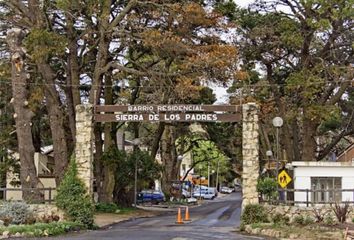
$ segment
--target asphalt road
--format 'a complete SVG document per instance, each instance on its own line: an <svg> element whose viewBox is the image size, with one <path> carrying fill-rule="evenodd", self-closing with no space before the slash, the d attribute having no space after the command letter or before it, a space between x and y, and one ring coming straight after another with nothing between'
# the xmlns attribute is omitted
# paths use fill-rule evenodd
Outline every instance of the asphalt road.
<svg viewBox="0 0 354 240"><path fill-rule="evenodd" d="M240 222L240 216L241 198L240 193L233 193L224 197L213 200L207 201L201 206L190 209L190 215L192 222L181 225L175 225L176 213L170 213L159 216L148 218L142 218L120 223L113 226L105 230L91 231L78 234L46 239L61 240L67 239L84 240L109 240L113 239L118 240L195 240L218 239L228 240L238 239L242 240L263 239L258 237L244 236L235 232L235 227L239 226Z"/></svg>

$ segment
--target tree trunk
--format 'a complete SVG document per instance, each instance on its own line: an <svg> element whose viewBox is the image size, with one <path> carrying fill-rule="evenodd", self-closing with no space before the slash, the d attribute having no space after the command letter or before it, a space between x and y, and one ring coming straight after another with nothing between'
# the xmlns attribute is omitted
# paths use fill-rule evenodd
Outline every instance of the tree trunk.
<svg viewBox="0 0 354 240"><path fill-rule="evenodd" d="M68 148L65 132L64 119L64 115L61 109L61 104L60 100L59 95L55 88L55 82L54 78L55 76L50 66L46 63L37 63L40 72L46 82L48 83L45 88L46 104L49 117L52 138L53 140L53 148L55 165L54 172L55 177L57 186L59 185L64 176L65 172L67 166L69 161Z"/></svg>
<svg viewBox="0 0 354 240"><path fill-rule="evenodd" d="M7 36L7 42L9 46L11 54L11 62L12 66L11 70L13 103L15 115L16 130L18 145L18 149L20 160L20 179L22 188L37 188L39 185L39 181L34 161L34 147L32 138L31 125L32 125L31 120L34 115L32 111L28 107L27 96L28 98L27 81L28 77L25 68L25 61L24 63L25 54L22 47L22 41L25 35L25 34L21 29L15 28L8 31ZM34 193L28 190L23 192L23 200L36 200L42 197L40 193L35 191Z"/></svg>
<svg viewBox="0 0 354 240"><path fill-rule="evenodd" d="M162 182L162 189L165 193L170 191L171 181L176 180L177 180L178 169L177 168L177 156L175 146L174 127L172 126L166 126L164 132L162 136L161 149L161 155L163 167Z"/></svg>
<svg viewBox="0 0 354 240"><path fill-rule="evenodd" d="M67 72L67 84L68 86L66 90L69 125L74 145L75 145L76 132L75 109L76 105L81 104L80 93L79 89L80 83L80 70L78 60L78 53L77 38L76 33L74 27L74 21L72 15L70 14L66 14L68 29L68 35L69 41L68 45L69 51L68 57Z"/></svg>
<svg viewBox="0 0 354 240"><path fill-rule="evenodd" d="M302 150L303 148L302 157L302 161L314 161L316 158L315 154L317 145L315 141L315 137L317 128L317 124L315 123L310 119L306 117L306 113L304 113L305 116L303 122L303 143Z"/></svg>
<svg viewBox="0 0 354 240"><path fill-rule="evenodd" d="M101 202L110 203L114 202L113 201L113 193L115 186L115 174L114 176L116 169L110 164L105 164L104 162L103 167L103 176L104 176L102 189L103 187L103 193L100 199ZM105 123L104 124L104 150L105 152L109 150L112 146L114 142L112 139L111 135L112 129L112 123L107 122ZM104 92L105 96L105 102L108 106L109 105L113 104L112 85L112 80L110 75L106 75L105 80L105 88Z"/></svg>
<svg viewBox="0 0 354 240"><path fill-rule="evenodd" d="M101 160L102 159L103 151L102 152L103 146L103 142L100 127L101 129L101 123L96 123L94 127L95 150L94 157L94 172L96 181L96 185L98 197L99 202L104 201L104 189L102 188L104 179L103 164Z"/></svg>

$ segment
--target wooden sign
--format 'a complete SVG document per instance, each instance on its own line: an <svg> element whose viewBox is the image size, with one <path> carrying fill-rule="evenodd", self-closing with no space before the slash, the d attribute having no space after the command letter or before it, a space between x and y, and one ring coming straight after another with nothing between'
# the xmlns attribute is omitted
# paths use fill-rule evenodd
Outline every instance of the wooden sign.
<svg viewBox="0 0 354 240"><path fill-rule="evenodd" d="M108 105L104 106L95 106L95 121L98 122L236 122L241 120L240 107L233 105L122 105Z"/></svg>
<svg viewBox="0 0 354 240"><path fill-rule="evenodd" d="M163 112L219 112L241 112L241 107L237 105L97 105L94 110L98 113L99 112L156 112L154 113Z"/></svg>

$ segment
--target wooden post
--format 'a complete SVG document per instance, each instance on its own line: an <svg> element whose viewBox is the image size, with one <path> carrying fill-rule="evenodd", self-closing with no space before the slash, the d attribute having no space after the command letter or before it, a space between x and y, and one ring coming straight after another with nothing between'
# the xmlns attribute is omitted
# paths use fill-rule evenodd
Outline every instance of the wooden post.
<svg viewBox="0 0 354 240"><path fill-rule="evenodd" d="M52 191L51 193L52 188L50 186L49 188L49 204L51 204L51 203L52 193L51 195Z"/></svg>

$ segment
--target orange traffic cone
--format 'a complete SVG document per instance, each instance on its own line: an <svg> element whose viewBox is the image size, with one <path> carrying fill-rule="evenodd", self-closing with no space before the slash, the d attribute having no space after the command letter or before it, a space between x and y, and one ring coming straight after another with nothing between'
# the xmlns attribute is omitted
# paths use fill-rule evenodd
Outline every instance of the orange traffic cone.
<svg viewBox="0 0 354 240"><path fill-rule="evenodd" d="M178 208L178 212L176 222L176 224L183 224L181 213L181 208Z"/></svg>
<svg viewBox="0 0 354 240"><path fill-rule="evenodd" d="M189 213L189 210L188 205L185 210L185 217L184 221L191 221Z"/></svg>

